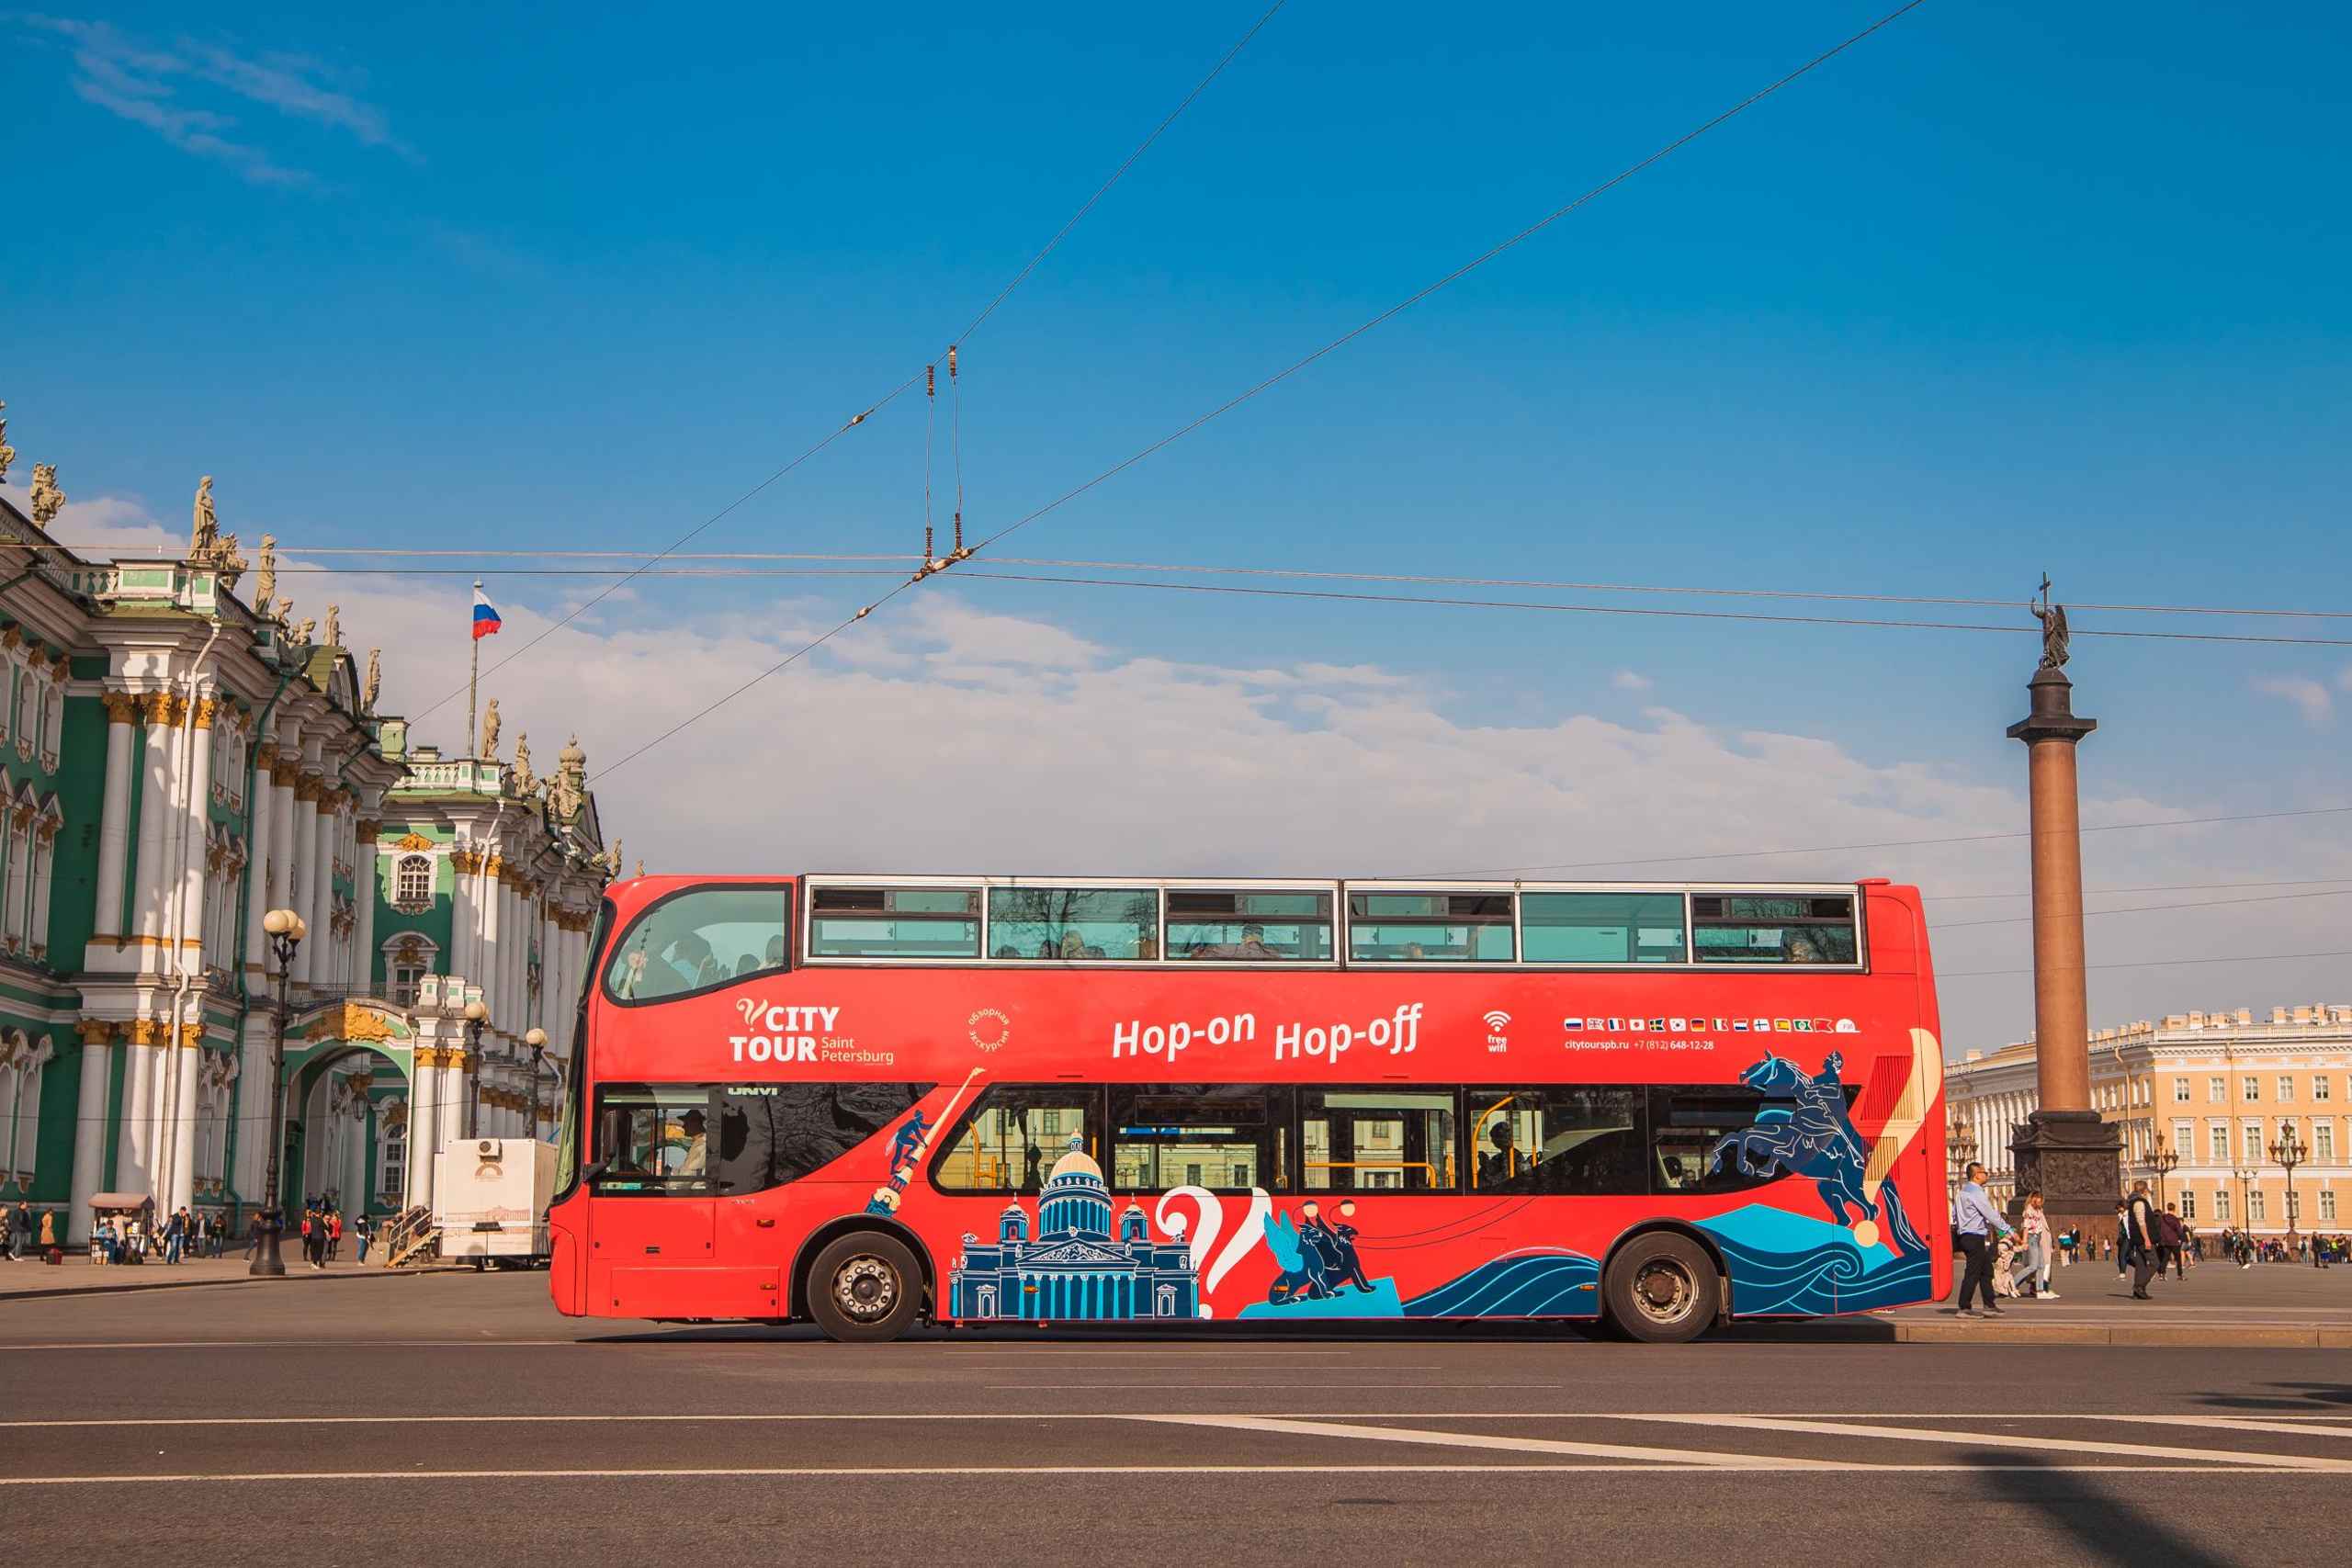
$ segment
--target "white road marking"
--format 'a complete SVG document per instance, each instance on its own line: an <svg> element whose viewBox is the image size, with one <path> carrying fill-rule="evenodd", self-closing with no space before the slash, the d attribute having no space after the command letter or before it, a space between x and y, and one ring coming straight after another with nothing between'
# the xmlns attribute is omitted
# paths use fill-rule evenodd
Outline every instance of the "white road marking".
<svg viewBox="0 0 2352 1568"><path fill-rule="evenodd" d="M2259 1452L2101 1442L2041 1436L2017 1436L1948 1428L1924 1428L1755 1416L1653 1416L1649 1419L1666 1424L1737 1427L1758 1431L1885 1438L1908 1441L2068 1451L2198 1461L2217 1465L2271 1465L2325 1472L2352 1472L2352 1461Z"/></svg>
<svg viewBox="0 0 2352 1568"><path fill-rule="evenodd" d="M1577 1456L1583 1458L1739 1469L1760 1468L1812 1470L1840 1467L1834 1461L1644 1446L1606 1444L1262 1416L1195 1414L1126 1417L1132 1420L1286 1436L1316 1437Z"/></svg>
<svg viewBox="0 0 2352 1568"><path fill-rule="evenodd" d="M264 1348L277 1352L311 1348L465 1348L497 1349L515 1348L582 1347L594 1342L571 1339L511 1340L450 1339L361 1339L319 1340L243 1339L233 1340L29 1343L0 1344L0 1351L43 1352L64 1350L113 1350Z"/></svg>
<svg viewBox="0 0 2352 1568"><path fill-rule="evenodd" d="M889 1467L737 1467L733 1468L402 1471L138 1473L0 1477L0 1487L175 1483L364 1482L380 1480L410 1484L422 1481L650 1479L669 1483L687 1479L1124 1476L1211 1474L1256 1478L1295 1475L1612 1472L1676 1476L1712 1472L1837 1471L1893 1474L2024 1472L2035 1474L2212 1473L2212 1467L2183 1464L1979 1465L1951 1463L1896 1464L1764 1459L1718 1466L1606 1462L1580 1463L1227 1464ZM2281 1475L2309 1477L2309 1470L2282 1466L2231 1468L2231 1476Z"/></svg>
<svg viewBox="0 0 2352 1568"><path fill-rule="evenodd" d="M1204 1390L1311 1389L1329 1393L1354 1390L1389 1392L1430 1390L1457 1391L1514 1389L1556 1390L1566 1385L1556 1383L1490 1382L1468 1383L1417 1383L1365 1382L1351 1379L1343 1382L1271 1382L1259 1380L1248 1382L1045 1382L993 1383L982 1386L986 1392L1083 1391L1187 1392Z"/></svg>
<svg viewBox="0 0 2352 1568"><path fill-rule="evenodd" d="M2313 1424L2312 1419L2307 1417L2293 1421L2229 1417L2209 1420L2203 1417L2179 1417L2178 1424L2196 1426L2209 1429L2296 1434L2322 1434L2332 1437L2352 1438L2352 1427L2339 1427Z"/></svg>
<svg viewBox="0 0 2352 1568"><path fill-rule="evenodd" d="M1762 1413L1757 1417L1694 1413L1548 1411L1328 1411L1112 1413L1101 1412L855 1412L397 1414L289 1416L226 1416L0 1420L0 1429L384 1425L839 1423L877 1422L1097 1421L1148 1419L1165 1415L1261 1416L1278 1419L1441 1419L1449 1421L1575 1420L1668 1423L1750 1419L1878 1422L1921 1420L2096 1422L2213 1427L2238 1425L2238 1418L2198 1416L2092 1413L1980 1415L1974 1412L1923 1413ZM2352 1420L2352 1416L2329 1414L2266 1416L2263 1429L2352 1438L2352 1428L2309 1424ZM1910 1430L1871 1426L1872 1435Z"/></svg>

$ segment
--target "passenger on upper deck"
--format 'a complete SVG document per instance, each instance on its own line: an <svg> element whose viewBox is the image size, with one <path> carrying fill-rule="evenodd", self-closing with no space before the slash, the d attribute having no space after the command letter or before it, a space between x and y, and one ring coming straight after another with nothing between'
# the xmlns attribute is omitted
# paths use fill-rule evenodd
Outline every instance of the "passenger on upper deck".
<svg viewBox="0 0 2352 1568"><path fill-rule="evenodd" d="M1818 964L1826 961L1819 948L1809 937L1800 933L1792 933L1785 943L1783 961L1792 964Z"/></svg>

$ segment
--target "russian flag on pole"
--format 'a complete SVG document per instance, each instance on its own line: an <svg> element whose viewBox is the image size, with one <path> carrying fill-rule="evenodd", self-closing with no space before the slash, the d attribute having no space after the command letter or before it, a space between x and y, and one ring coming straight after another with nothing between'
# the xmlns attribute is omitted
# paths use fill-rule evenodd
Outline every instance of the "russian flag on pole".
<svg viewBox="0 0 2352 1568"><path fill-rule="evenodd" d="M498 632L503 623L499 613L478 587L475 592L472 611L472 637L477 640Z"/></svg>

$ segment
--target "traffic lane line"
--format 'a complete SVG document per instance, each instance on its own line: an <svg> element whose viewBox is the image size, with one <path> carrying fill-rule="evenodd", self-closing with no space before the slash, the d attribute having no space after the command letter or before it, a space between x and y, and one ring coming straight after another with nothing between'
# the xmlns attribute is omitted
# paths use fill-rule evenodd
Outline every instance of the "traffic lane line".
<svg viewBox="0 0 2352 1568"><path fill-rule="evenodd" d="M1673 1465L1704 1465L1713 1468L1759 1468L1813 1469L1832 1467L1834 1461L1778 1456L1545 1438L1522 1435L1498 1435L1270 1416L1165 1414L1125 1417L1129 1420L1278 1436L1307 1436L1359 1441L1391 1442L1556 1455L1613 1461L1639 1461Z"/></svg>
<svg viewBox="0 0 2352 1568"><path fill-rule="evenodd" d="M2213 1466L2185 1463L2009 1464L1828 1462L1793 1460L1714 1466L1617 1462L1377 1463L948 1466L648 1468L513 1468L431 1470L143 1472L0 1477L0 1487L251 1483L310 1485L323 1482L445 1483L492 1480L652 1480L671 1485L682 1480L786 1478L1060 1478L1098 1476L1220 1475L1253 1480L1289 1476L1549 1473L1607 1473L1683 1477L1691 1474L1799 1471L1896 1475L2010 1472L2038 1475L2086 1474L2216 1474ZM2227 1468L2228 1475L2314 1478L2306 1468L2282 1466Z"/></svg>
<svg viewBox="0 0 2352 1568"><path fill-rule="evenodd" d="M1742 1427L1754 1431L1877 1438L1890 1440L1967 1445L1972 1447L2027 1449L2041 1452L2057 1450L2218 1464L2260 1462L2324 1472L2352 1473L2352 1460L2218 1450L2075 1439L2036 1434L2030 1436L1980 1432L1951 1427L1925 1428L1860 1423L1820 1421L1774 1416L1663 1416L1652 1417L1663 1424Z"/></svg>
<svg viewBox="0 0 2352 1568"><path fill-rule="evenodd" d="M1508 1456L1606 1461L1701 1468L1871 1469L1911 1461L1906 1447L1928 1468L1981 1467L2001 1435L1958 1426L1931 1433L1870 1423L1783 1423L1729 1415L1709 1417L1703 1448L1692 1447L1689 1424L1630 1414L1603 1422L1560 1415L1535 1421L1393 1411L1375 1416L1285 1412L884 1413L849 1418L790 1413L650 1421L628 1415L597 1418L599 1458L671 1471L740 1468L885 1469L964 1447L942 1423L973 1434L1013 1427L1025 1461L1054 1466L1119 1460L1187 1465L1242 1460L1271 1465L1335 1461L1363 1443L1432 1446ZM428 1473L447 1461L455 1421L294 1420L40 1425L7 1444L14 1466L48 1474L129 1473L146 1470L260 1475L342 1462ZM2037 1434L2035 1455L2075 1450L2156 1463L2188 1454L2205 1471L2247 1466L2313 1469L2308 1455L2268 1449L2175 1449L2140 1444L2046 1442ZM503 1461L560 1471L580 1457L581 1421L506 1421L498 1443Z"/></svg>
<svg viewBox="0 0 2352 1568"><path fill-rule="evenodd" d="M1100 1421L1148 1418L1158 1415L1261 1416L1293 1419L1657 1422L1677 1425L1703 1420L1757 1418L1861 1423L2036 1421L2207 1427L2258 1425L2283 1432L2352 1436L2352 1427L2326 1424L2352 1421L2352 1412L2266 1415L2260 1423L2228 1416L2110 1413L1845 1412L1611 1412L1522 1409L1475 1411L1266 1411L1216 1412L993 1411L900 1412L893 1411L683 1413L679 1412L341 1413L309 1415L18 1418L0 1420L0 1429L277 1426L626 1424L757 1424Z"/></svg>

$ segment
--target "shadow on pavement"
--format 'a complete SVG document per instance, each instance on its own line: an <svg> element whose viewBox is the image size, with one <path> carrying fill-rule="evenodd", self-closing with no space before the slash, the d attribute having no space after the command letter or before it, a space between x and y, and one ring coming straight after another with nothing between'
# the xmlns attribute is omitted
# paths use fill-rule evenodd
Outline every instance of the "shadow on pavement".
<svg viewBox="0 0 2352 1568"><path fill-rule="evenodd" d="M2352 1406L2352 1384L2295 1382L2270 1383L2263 1386L2282 1392L2273 1394L2247 1393L2210 1393L2198 1396L2201 1404L2226 1408L2259 1411L2307 1411L2312 1403Z"/></svg>
<svg viewBox="0 0 2352 1568"><path fill-rule="evenodd" d="M2073 1540L2079 1560L2131 1565L2163 1562L2169 1568L2231 1568L2232 1560L2211 1554L2182 1535L2158 1514L2132 1504L2087 1478L2069 1472L1992 1468L2019 1463L2018 1450L1976 1450L1962 1456L1966 1462L1987 1466L1977 1482L1996 1498L2033 1512Z"/></svg>

